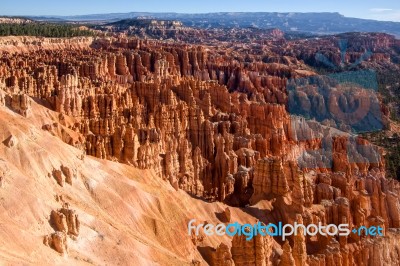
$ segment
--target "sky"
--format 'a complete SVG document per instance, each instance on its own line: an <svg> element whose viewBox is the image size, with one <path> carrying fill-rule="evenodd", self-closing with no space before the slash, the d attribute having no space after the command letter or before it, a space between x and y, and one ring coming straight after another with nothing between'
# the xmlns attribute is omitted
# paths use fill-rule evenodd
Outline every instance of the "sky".
<svg viewBox="0 0 400 266"><path fill-rule="evenodd" d="M396 21L400 21L400 0L335 0L247 0L243 1L237 0L204 0L196 1L188 0L184 1L164 0L142 0L138 1L132 0L45 0L3 0L0 4L0 15L7 15L11 16L18 15L75 15L109 13L121 13L138 11L141 12L167 12L190 13L225 12L338 12L349 17L365 18L370 19Z"/></svg>

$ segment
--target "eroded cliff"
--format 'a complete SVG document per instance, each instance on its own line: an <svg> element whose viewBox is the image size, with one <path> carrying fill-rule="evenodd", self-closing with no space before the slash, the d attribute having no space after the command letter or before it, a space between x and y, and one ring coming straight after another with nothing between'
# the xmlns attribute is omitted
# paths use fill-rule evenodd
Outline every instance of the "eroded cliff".
<svg viewBox="0 0 400 266"><path fill-rule="evenodd" d="M151 235L152 250L164 250L159 261L198 263L207 262L214 265L397 265L400 260L397 250L398 229L400 225L399 182L385 178L383 150L348 132L347 124L338 129L334 118L320 123L291 115L288 111L289 95L287 89L289 80L304 79L317 75L301 59L308 60L306 54L298 54L298 50L316 54L302 43L287 43L279 37L263 44L229 45L195 45L128 38L89 39L4 39L0 63L1 108L6 121L18 121L19 125L32 123L48 153L43 157L12 162L6 150L29 146L24 135L19 136L16 129L3 136L4 152L8 157L0 182L0 193L11 193L6 187L17 179L5 176L10 164L21 168L27 176L46 176L46 183L55 182L51 186L58 191L72 190L76 193L83 188L102 209L118 198L122 206L127 199L130 205L118 211L118 228L134 227L141 233ZM358 236L352 233L349 237L293 236L284 242L272 237L256 237L250 242L239 236L232 238L190 238L185 227L189 218L218 221L217 211L221 207L225 223L235 220L270 223L334 224L347 223L352 227L367 226L383 226L386 237ZM61 253L68 254L70 242L88 238L87 225L89 218L83 203L76 212L69 193L60 191L51 206L42 206L44 215L49 217L48 225L44 225L36 232L45 234L44 243ZM163 198L143 208L143 213L152 212L142 220L135 220L136 197L146 197L146 193L125 190L119 187L119 178L131 171L150 174L140 178L141 182L158 185ZM79 167L68 166L68 161L47 165L42 161L58 155L55 149L45 144L47 137L63 151L72 150L82 160L89 158L91 166L103 164L101 173L81 162ZM362 37L353 44L387 50L394 43L383 39L367 42ZM176 213L177 236L159 231L161 226ZM104 186L105 178L114 184L117 195L124 190L124 197L120 198L108 190L96 192L95 186ZM205 215L206 207L190 211L191 206L203 206L202 200L210 201L214 213ZM321 109L328 112L335 108L335 102L323 102ZM84 177L80 167L88 167L85 174L95 176L93 182ZM375 56L371 62L384 62L388 58ZM340 52L336 51L328 58L334 62ZM114 211L102 210L102 219ZM313 152L326 148L326 142L330 148L321 154ZM129 242L132 236L137 241L136 234L123 237ZM135 255L126 255L123 260L128 261ZM162 223L157 219L158 214L164 217ZM92 217L96 217L98 211L92 210ZM40 168L34 166L40 158ZM108 166L119 169L107 171ZM170 254L180 257L174 261ZM324 99L315 94L314 99ZM307 102L307 95L300 100ZM153 260L146 254L146 261ZM5 124L4 132L10 131ZM177 211L183 205L185 210Z"/></svg>

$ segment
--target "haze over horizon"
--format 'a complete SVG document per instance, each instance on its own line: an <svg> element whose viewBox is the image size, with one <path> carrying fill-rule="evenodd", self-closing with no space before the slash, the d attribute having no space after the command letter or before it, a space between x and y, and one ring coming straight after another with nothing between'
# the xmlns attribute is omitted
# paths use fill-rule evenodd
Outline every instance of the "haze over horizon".
<svg viewBox="0 0 400 266"><path fill-rule="evenodd" d="M0 15L11 16L66 16L96 14L111 13L146 12L165 12L188 13L236 12L338 12L344 16L349 17L387 21L400 21L400 2L391 0L383 0L378 3L372 0L360 1L351 1L339 0L335 2L316 2L313 0L304 0L300 2L295 0L290 0L282 1L272 0L267 2L260 0L251 0L244 2L235 2L224 0L219 1L205 0L198 2L165 1L157 0L135 3L128 0L122 0L117 4L102 0L96 1L92 0L88 0L84 2L76 0L71 0L67 2L56 2L48 0L38 0L34 1L24 0L17 0L3 3Z"/></svg>

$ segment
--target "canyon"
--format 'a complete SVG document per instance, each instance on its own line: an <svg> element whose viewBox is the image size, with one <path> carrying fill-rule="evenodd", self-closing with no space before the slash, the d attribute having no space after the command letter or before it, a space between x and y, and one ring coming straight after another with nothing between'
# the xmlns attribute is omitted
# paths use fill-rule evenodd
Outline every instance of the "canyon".
<svg viewBox="0 0 400 266"><path fill-rule="evenodd" d="M356 33L303 39L287 40L280 30L264 31L262 40L257 38L257 30L231 30L225 38L221 31L186 28L179 24L166 24L177 29L172 37L164 24L151 23L147 34L180 39L176 41L129 37L123 31L112 37L47 38L25 37L0 37L0 133L2 144L0 148L0 260L10 264L24 262L47 265L59 264L186 265L400 265L400 183L386 176L385 150L352 131L354 122L326 115L319 121L290 113L291 94L288 86L294 82L314 80L319 84L341 88L340 82L318 78L319 54L336 66L352 66L370 50L372 55L356 64L357 70L399 70L400 42L392 35ZM214 224L222 222L262 223L349 224L350 228L362 226L382 226L384 237L351 234L347 237L293 235L284 243L279 238L258 235L249 242L244 236L224 236L188 235L187 224L191 219ZM331 113L341 108L340 101L319 94L310 87L296 91L295 97L300 104L316 107L319 114ZM356 129L368 127L378 119L382 130L393 131L396 125L389 117L389 107L377 102L380 119L370 116ZM337 43L342 39L347 39L346 56L342 55ZM349 95L348 102L358 101L358 95ZM369 109L359 100L359 108Z"/></svg>

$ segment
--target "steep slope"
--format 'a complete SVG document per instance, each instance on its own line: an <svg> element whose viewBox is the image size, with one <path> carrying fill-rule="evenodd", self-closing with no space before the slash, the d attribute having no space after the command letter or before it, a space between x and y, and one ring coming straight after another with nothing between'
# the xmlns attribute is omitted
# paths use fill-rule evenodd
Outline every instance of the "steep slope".
<svg viewBox="0 0 400 266"><path fill-rule="evenodd" d="M13 265L20 263L48 265L60 264L131 265L187 265L193 260L203 261L187 232L187 222L191 219L218 223L215 213L223 211L227 207L220 203L206 203L191 197L181 190L177 191L149 170L141 170L128 166L83 155L82 151L68 145L46 131L41 129L44 124L59 123L58 114L32 101L30 118L25 118L4 106L0 106L0 140L4 141L0 147L0 261ZM44 238L55 231L49 223L51 211L64 207L67 202L70 208L75 210L80 222L79 236L74 240L68 236L68 252L63 256L42 243ZM69 168L72 174L72 184L59 185L53 175L54 170L59 170L62 166ZM254 222L254 218L232 207L232 219L244 222ZM209 245L215 245L219 240L209 238Z"/></svg>

